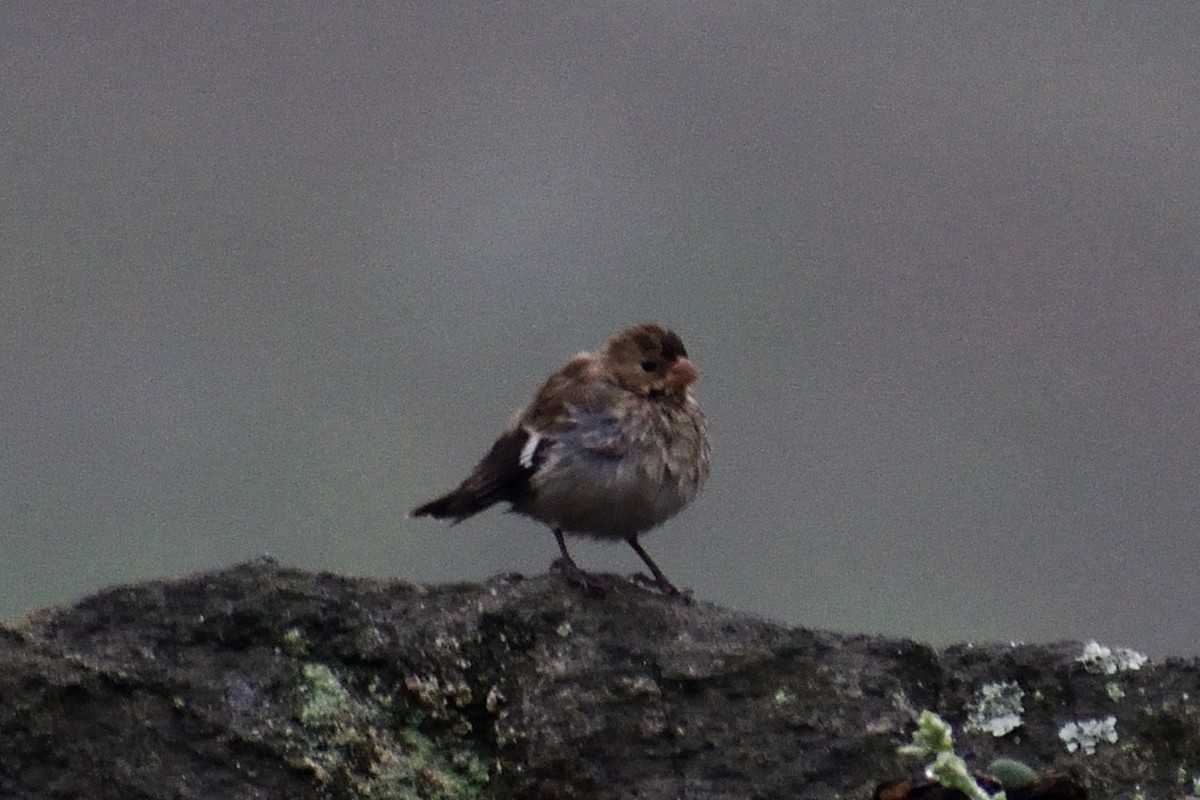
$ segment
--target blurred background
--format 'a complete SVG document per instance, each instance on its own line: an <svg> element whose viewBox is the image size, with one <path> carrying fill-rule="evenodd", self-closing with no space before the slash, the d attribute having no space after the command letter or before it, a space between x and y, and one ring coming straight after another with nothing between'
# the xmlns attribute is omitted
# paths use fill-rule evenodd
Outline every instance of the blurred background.
<svg viewBox="0 0 1200 800"><path fill-rule="evenodd" d="M287 565L419 582L473 581L501 571L543 572L557 553L547 528L495 511L454 528L404 517L412 506L456 484L545 375L630 322L655 319L679 331L702 375L696 391L710 418L715 472L699 502L644 541L665 572L700 598L798 625L909 636L933 642L1093 638L1162 655L1200 653L1198 538L1200 339L1200 10L1190 4L922 5L678 2L6 4L0 12L0 619L76 599L105 585L214 569L268 552ZM628 547L577 542L575 558L592 569L630 573L642 566Z"/></svg>

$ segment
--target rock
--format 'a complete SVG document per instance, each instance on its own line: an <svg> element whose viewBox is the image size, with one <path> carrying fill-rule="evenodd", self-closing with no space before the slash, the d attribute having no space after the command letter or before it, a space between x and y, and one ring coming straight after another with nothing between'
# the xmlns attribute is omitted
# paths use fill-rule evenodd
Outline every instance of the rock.
<svg viewBox="0 0 1200 800"><path fill-rule="evenodd" d="M917 711L932 708L954 725L957 750L972 765L1006 757L1080 781L1092 798L1184 797L1200 786L1200 663L1173 659L1108 672L1081 658L1083 644L957 646L939 650L907 640L834 634L789 627L708 604L667 599L613 576L603 576L605 598L587 597L559 576L498 576L482 584L425 586L307 573L262 560L218 572L103 591L68 609L46 610L0 630L0 798L613 798L723 800L737 798L870 798L878 784L920 774L923 764L896 751L910 739Z"/></svg>

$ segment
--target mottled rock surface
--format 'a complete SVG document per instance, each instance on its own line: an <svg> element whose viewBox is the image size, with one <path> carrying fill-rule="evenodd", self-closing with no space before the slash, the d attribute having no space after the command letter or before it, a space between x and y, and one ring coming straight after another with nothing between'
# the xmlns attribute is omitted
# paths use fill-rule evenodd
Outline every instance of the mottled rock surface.
<svg viewBox="0 0 1200 800"><path fill-rule="evenodd" d="M643 798L869 798L877 783L921 772L921 761L897 754L921 709L932 708L955 726L959 751L974 767L1000 755L1071 775L1095 798L1180 797L1200 793L1200 662L1173 659L1130 669L1127 662L1079 661L1084 645L930 647L910 641L791 628L701 602L686 606L609 576L605 598L586 596L559 576L499 576L483 584L419 586L297 571L264 560L214 573L106 590L70 608L41 611L19 624L0 627L0 798Z"/></svg>

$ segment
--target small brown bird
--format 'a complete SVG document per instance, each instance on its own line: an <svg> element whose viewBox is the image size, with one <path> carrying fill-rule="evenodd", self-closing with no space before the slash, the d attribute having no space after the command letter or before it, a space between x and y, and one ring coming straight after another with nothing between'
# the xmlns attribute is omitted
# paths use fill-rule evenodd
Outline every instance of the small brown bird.
<svg viewBox="0 0 1200 800"><path fill-rule="evenodd" d="M709 446L703 414L688 389L698 376L678 335L655 324L639 324L621 331L600 351L579 353L543 383L529 404L518 412L475 469L456 489L413 510L412 515L461 521L499 502L508 502L512 510L551 526L561 552L561 566L590 589L600 586L574 562L566 547L564 533L627 541L651 571L659 588L668 595L680 594L639 543L638 536L665 521L692 501L709 473Z"/></svg>

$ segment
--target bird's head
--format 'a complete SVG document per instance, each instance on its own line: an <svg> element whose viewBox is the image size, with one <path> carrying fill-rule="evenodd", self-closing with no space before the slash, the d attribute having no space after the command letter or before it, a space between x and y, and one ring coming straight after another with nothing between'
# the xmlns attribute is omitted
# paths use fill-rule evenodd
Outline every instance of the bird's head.
<svg viewBox="0 0 1200 800"><path fill-rule="evenodd" d="M677 398L685 397L689 386L698 378L698 373L688 358L686 350L680 338L673 332L653 323L644 323L624 329L607 344L604 353L607 365L613 377L618 384L640 395L648 397L661 396Z"/></svg>

